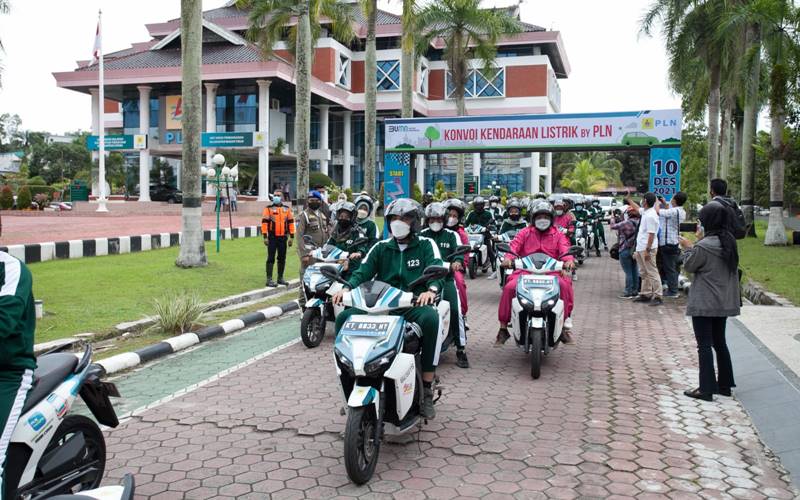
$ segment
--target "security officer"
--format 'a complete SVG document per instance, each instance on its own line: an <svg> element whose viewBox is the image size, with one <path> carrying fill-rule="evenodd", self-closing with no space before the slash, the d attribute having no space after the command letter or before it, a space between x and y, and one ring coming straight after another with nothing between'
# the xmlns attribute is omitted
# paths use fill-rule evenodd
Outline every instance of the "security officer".
<svg viewBox="0 0 800 500"><path fill-rule="evenodd" d="M31 274L25 264L5 252L0 251L0 346L0 423L0 461L0 498L3 498L3 491L6 486L3 482L5 463L9 437L16 426L25 400L33 382L33 371L36 365L33 349L35 325L35 313ZM0 235L3 228L0 222ZM14 487L6 490L14 491Z"/></svg>
<svg viewBox="0 0 800 500"><path fill-rule="evenodd" d="M376 224L371 218L373 207L373 200L367 194L360 194L355 200L355 206L357 210L357 223L359 228L368 239L368 248L370 248L382 238Z"/></svg>
<svg viewBox="0 0 800 500"><path fill-rule="evenodd" d="M351 274L357 270L366 254L371 247L368 241L364 241L366 237L359 228L356 222L356 205L346 201L335 203L331 208L336 219L336 223L332 234L327 243L349 253L348 259L343 276L346 280ZM360 239L363 243L357 243Z"/></svg>
<svg viewBox="0 0 800 500"><path fill-rule="evenodd" d="M264 243L268 248L268 255L266 263L266 273L267 279L266 286L271 287L289 284L284 279L287 243L290 247L294 241L295 227L291 208L284 206L282 202L282 194L281 190L275 190L272 199L272 205L265 207L262 214L262 222L261 226ZM272 278L276 253L278 266L278 277L277 284Z"/></svg>
<svg viewBox="0 0 800 500"><path fill-rule="evenodd" d="M319 192L315 190L310 192L307 201L307 207L298 215L297 226L298 242L297 249L297 253L300 259L300 279L303 278L307 266L311 263L309 254L310 250L306 245L304 239L306 235L310 236L314 246L318 247L322 247L330 236L330 222L327 216L323 213L322 208L324 204L323 195ZM299 302L301 307L305 307L305 295L301 286L299 294Z"/></svg>

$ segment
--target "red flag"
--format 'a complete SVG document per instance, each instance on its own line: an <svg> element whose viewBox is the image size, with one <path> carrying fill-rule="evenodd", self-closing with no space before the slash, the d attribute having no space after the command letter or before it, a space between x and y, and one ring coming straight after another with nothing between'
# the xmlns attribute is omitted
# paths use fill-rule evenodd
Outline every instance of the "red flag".
<svg viewBox="0 0 800 500"><path fill-rule="evenodd" d="M100 21L98 21L97 27L92 56L92 64L98 63L101 54L102 46L100 25Z"/></svg>

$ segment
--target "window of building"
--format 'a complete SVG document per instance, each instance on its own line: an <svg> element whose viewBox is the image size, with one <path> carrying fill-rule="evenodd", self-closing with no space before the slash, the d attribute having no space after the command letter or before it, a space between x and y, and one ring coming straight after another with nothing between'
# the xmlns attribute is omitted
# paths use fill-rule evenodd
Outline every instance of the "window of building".
<svg viewBox="0 0 800 500"><path fill-rule="evenodd" d="M493 69L492 74L485 74L481 69L470 69L465 87L465 98L471 98L494 97L505 97L505 67ZM451 72L447 72L447 94L448 98L453 98L455 88L452 82Z"/></svg>
<svg viewBox="0 0 800 500"><path fill-rule="evenodd" d="M122 104L123 126L125 134L139 134L139 98L135 99L127 99L123 100ZM150 98L150 120L149 129L158 128L159 116L159 102L158 98Z"/></svg>
<svg viewBox="0 0 800 500"><path fill-rule="evenodd" d="M426 97L428 96L429 82L428 84L429 76L429 65L425 62L420 62L420 65L418 73L418 85L417 92L422 95Z"/></svg>
<svg viewBox="0 0 800 500"><path fill-rule="evenodd" d="M338 53L336 63L336 72L337 84L346 88L351 89L351 59L346 55L342 53Z"/></svg>
<svg viewBox="0 0 800 500"><path fill-rule="evenodd" d="M381 61L377 61L377 89L380 91L389 91L400 90L400 60L383 60Z"/></svg>
<svg viewBox="0 0 800 500"><path fill-rule="evenodd" d="M400 48L401 44L401 37L380 37L376 39L376 50L385 50L396 49Z"/></svg>
<svg viewBox="0 0 800 500"><path fill-rule="evenodd" d="M256 94L238 94L236 95L218 95L216 98L216 110L217 132L251 132L256 131L257 125L257 116L258 108Z"/></svg>

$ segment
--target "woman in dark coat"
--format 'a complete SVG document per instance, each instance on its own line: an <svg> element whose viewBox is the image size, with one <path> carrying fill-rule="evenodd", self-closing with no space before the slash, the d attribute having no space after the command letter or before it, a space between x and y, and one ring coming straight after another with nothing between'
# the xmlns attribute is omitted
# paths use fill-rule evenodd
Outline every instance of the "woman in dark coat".
<svg viewBox="0 0 800 500"><path fill-rule="evenodd" d="M698 239L695 245L683 237L679 242L685 252L683 257L684 269L694 275L688 296L687 315L691 316L698 347L699 367L699 388L683 392L688 397L709 401L713 401L713 393L731 397L731 388L735 387L731 360L725 337L727 317L739 315L741 302L739 286L737 242L729 230L731 211L720 203L712 202L703 207L699 215ZM713 349L716 354L718 374L715 376Z"/></svg>

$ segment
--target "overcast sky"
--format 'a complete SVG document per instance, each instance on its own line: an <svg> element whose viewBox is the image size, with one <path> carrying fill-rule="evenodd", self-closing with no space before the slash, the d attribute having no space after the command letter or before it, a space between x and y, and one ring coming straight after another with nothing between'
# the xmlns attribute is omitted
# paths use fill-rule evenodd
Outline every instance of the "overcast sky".
<svg viewBox="0 0 800 500"><path fill-rule="evenodd" d="M99 8L103 8L105 53L126 48L132 43L149 40L144 24L165 21L179 16L180 0L138 0L134 2L114 0L11 0L11 14L0 17L0 34L5 50L3 57L3 87L0 91L0 113L19 113L25 129L44 130L57 133L90 128L90 96L56 87L52 72L73 70L77 61L90 58ZM652 0L615 0L608 2L593 0L525 0L522 6L522 20L561 32L572 69L568 79L560 80L563 112L591 112L678 108L681 100L667 89L666 62L662 41L638 36L639 19ZM204 10L224 5L227 0L203 0ZM383 0L380 8L398 12L401 4L396 0L390 3ZM508 5L508 1L484 0L485 6Z"/></svg>

